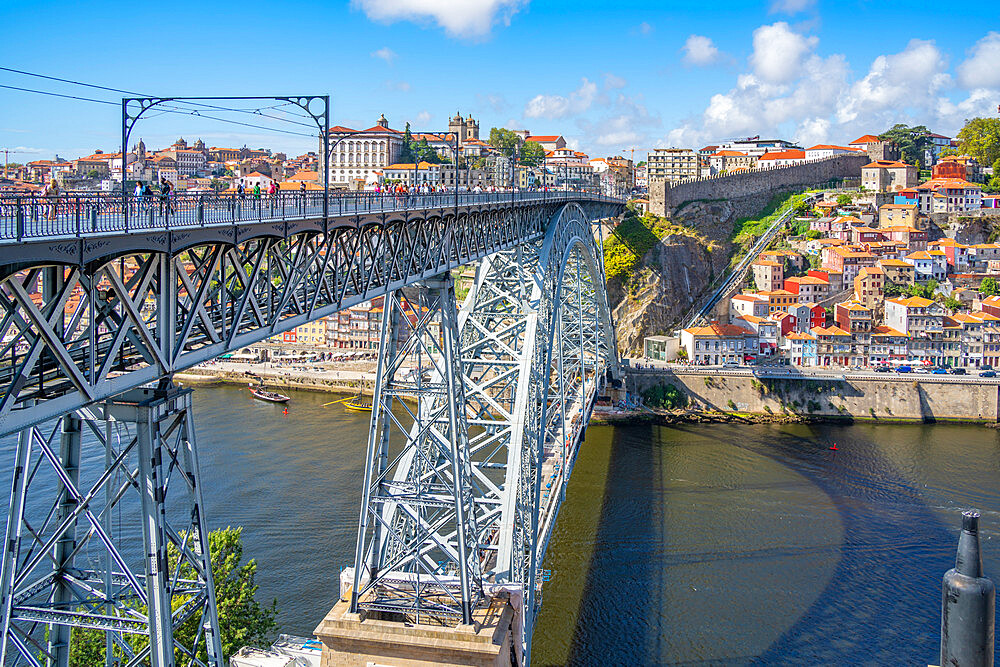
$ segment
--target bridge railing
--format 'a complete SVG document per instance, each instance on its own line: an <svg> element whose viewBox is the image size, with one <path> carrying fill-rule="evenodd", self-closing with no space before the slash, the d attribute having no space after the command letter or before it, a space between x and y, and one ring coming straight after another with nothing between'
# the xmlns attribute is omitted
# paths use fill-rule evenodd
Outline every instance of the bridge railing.
<svg viewBox="0 0 1000 667"><path fill-rule="evenodd" d="M454 207L456 203L455 191L420 194L384 192L332 192L326 201L322 190L268 194L200 193L196 194L142 195L111 193L74 193L55 196L0 196L0 244L33 239L79 237L105 233L123 233L196 227L294 221L322 218L326 202L329 217ZM513 203L581 200L621 203L619 199L585 191L542 191L458 192L457 199L458 206Z"/></svg>

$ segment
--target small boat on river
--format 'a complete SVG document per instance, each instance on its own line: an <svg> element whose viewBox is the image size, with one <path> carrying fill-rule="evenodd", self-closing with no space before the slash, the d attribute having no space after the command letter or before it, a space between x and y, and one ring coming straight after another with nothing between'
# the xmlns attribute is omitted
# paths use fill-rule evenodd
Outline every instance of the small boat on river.
<svg viewBox="0 0 1000 667"><path fill-rule="evenodd" d="M286 403L290 401L290 397L279 393L266 390L262 385L255 386L250 383L249 389L252 396L257 399L268 402L277 403Z"/></svg>
<svg viewBox="0 0 1000 667"><path fill-rule="evenodd" d="M360 411L371 411L373 406L372 401L364 397L360 394L347 398L335 400L323 405L341 404L351 410Z"/></svg>

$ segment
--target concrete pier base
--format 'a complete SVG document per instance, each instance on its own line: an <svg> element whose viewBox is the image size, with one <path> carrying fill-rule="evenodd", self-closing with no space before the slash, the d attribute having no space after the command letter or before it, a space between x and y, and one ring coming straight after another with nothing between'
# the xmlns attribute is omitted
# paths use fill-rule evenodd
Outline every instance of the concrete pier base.
<svg viewBox="0 0 1000 667"><path fill-rule="evenodd" d="M519 664L519 657L512 658L515 613L506 593L500 593L493 598L488 608L476 610L473 625L445 626L366 618L361 614L350 614L348 601L340 599L315 630L315 634L323 644L321 667L427 667L433 665L459 666L504 667Z"/></svg>

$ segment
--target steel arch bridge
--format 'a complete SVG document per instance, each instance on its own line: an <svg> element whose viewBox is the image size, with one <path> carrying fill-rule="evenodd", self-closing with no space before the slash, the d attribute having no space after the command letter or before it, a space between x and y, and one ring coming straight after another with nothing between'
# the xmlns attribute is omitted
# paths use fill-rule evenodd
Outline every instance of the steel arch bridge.
<svg viewBox="0 0 1000 667"><path fill-rule="evenodd" d="M454 197L350 198L320 210L279 197L251 214L231 202L191 201L181 209L198 212L178 220L170 210L144 211L140 226L117 228L118 211L80 202L0 202L0 435L18 434L0 581L0 629L4 664L66 665L72 627L104 631L108 664L222 664L189 393L170 384L171 374L380 295L386 299L359 531L352 607L366 613L397 613L408 617L465 620L496 590L509 590L524 598L519 656L527 659L534 616L540 604L539 568L589 412L608 373L617 373L616 349L592 221L621 215L622 201L585 193L508 193ZM476 284L459 310L450 270L478 261ZM84 433L105 450L103 466L80 460ZM131 633L150 637L145 649L135 652L124 638ZM131 530L114 530L111 517L125 509ZM81 564L81 553L99 551L99 563Z"/></svg>

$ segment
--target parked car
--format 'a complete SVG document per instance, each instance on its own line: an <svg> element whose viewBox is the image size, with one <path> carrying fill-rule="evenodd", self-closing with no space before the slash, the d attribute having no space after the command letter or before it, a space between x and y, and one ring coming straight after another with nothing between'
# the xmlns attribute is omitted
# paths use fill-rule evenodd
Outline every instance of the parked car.
<svg viewBox="0 0 1000 667"><path fill-rule="evenodd" d="M903 365L896 368L896 372L899 373L908 373L912 372L912 368L911 367L906 365Z"/></svg>
<svg viewBox="0 0 1000 667"><path fill-rule="evenodd" d="M963 368L953 368L948 371L952 374L957 375L965 375L967 371Z"/></svg>
<svg viewBox="0 0 1000 667"><path fill-rule="evenodd" d="M936 368L931 371L932 374L947 374L947 370L946 370L942 368Z"/></svg>
<svg viewBox="0 0 1000 667"><path fill-rule="evenodd" d="M979 377L993 378L997 376L996 372L992 370L984 370L979 373Z"/></svg>
<svg viewBox="0 0 1000 667"><path fill-rule="evenodd" d="M985 364L980 367L980 370L985 371L989 371L994 370L992 366L988 364Z"/></svg>
<svg viewBox="0 0 1000 667"><path fill-rule="evenodd" d="M890 366L886 365L880 365L874 368L875 372L889 372L892 370Z"/></svg>

